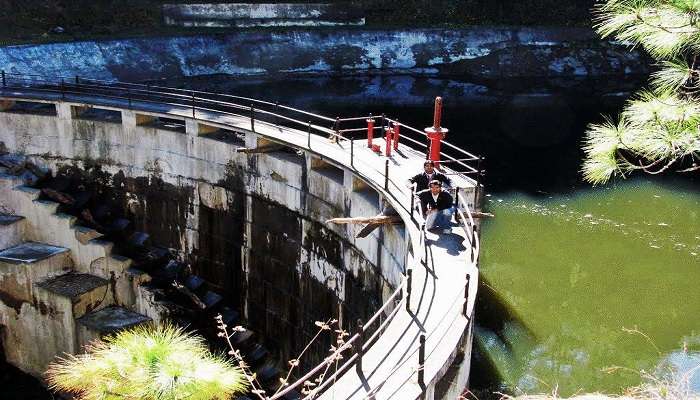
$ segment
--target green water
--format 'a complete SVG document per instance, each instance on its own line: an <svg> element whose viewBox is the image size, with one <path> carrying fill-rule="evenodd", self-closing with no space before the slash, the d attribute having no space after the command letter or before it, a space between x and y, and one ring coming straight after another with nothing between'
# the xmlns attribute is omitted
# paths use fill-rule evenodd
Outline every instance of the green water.
<svg viewBox="0 0 700 400"><path fill-rule="evenodd" d="M535 198L519 194L488 196L486 207L497 216L483 225L482 267L482 305L478 311L477 343L484 358L500 376L500 389L516 393L550 393L555 390L566 397L580 391L618 393L641 382L639 371L667 370L659 366L671 363L683 370L700 364L700 194L697 186L664 186L641 179L607 187L582 190L570 196L543 196ZM700 372L696 372L689 385L700 392Z"/></svg>

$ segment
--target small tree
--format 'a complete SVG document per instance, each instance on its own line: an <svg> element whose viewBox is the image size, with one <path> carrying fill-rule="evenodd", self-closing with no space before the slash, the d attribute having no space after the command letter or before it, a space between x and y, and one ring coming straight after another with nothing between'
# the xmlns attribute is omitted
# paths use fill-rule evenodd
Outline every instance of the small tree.
<svg viewBox="0 0 700 400"><path fill-rule="evenodd" d="M89 345L87 354L70 355L50 365L47 375L49 386L53 389L72 393L85 400L102 399L189 400L230 399L233 394L247 390L247 382L240 369L228 361L209 352L203 339L168 325L156 327L147 325L122 332Z"/></svg>
<svg viewBox="0 0 700 400"><path fill-rule="evenodd" d="M651 75L651 89L641 92L629 101L618 120L608 119L603 123L589 126L584 144L586 156L583 166L584 179L594 184L604 183L614 176L625 176L638 169L654 175L672 169L683 172L700 171L700 67L697 63L700 52L700 0L607 0L596 7L596 29L604 37L613 37L643 48L659 62L660 69Z"/></svg>

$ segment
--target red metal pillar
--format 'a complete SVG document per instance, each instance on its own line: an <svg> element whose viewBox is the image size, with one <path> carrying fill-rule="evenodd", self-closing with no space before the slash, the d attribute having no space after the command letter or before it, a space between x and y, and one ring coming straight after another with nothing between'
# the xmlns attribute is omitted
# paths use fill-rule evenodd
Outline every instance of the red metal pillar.
<svg viewBox="0 0 700 400"><path fill-rule="evenodd" d="M398 150L399 141L400 137L400 125L397 120L397 122L393 124L393 133L394 131L393 140L393 148L394 150Z"/></svg>
<svg viewBox="0 0 700 400"><path fill-rule="evenodd" d="M392 141L393 133L393 129L391 128L386 128L385 139L386 144L385 149L385 156L390 158L391 154Z"/></svg>
<svg viewBox="0 0 700 400"><path fill-rule="evenodd" d="M426 135L430 141L429 153L427 158L434 162L436 167L439 168L441 139L444 139L448 131L448 129L441 127L442 103L441 97L436 97L435 101L434 118L434 122L432 127L425 128Z"/></svg>
<svg viewBox="0 0 700 400"><path fill-rule="evenodd" d="M368 148L372 148L373 137L374 127L374 119L370 117L366 121L368 126L367 129L367 142L368 140L367 146Z"/></svg>

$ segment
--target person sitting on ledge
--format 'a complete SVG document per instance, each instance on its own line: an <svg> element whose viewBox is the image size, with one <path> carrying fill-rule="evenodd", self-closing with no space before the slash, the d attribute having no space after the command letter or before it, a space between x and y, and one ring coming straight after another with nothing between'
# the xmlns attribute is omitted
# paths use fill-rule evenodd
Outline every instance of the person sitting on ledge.
<svg viewBox="0 0 700 400"><path fill-rule="evenodd" d="M442 188L442 183L436 179L429 182L429 188L418 193L418 195L425 218L425 229L428 230L451 227L451 221L454 210L453 203L453 198L447 191Z"/></svg>
<svg viewBox="0 0 700 400"><path fill-rule="evenodd" d="M424 168L424 172L418 174L409 179L409 187L415 183L416 185L416 192L419 192L428 189L429 183L433 180L437 180L447 187L451 186L451 181L448 177L441 173L435 171L435 167L434 162L430 160L426 160L423 165Z"/></svg>

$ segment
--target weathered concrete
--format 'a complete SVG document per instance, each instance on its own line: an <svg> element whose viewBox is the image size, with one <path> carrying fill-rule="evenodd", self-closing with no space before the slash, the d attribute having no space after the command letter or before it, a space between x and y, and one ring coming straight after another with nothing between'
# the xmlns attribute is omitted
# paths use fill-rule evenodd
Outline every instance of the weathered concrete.
<svg viewBox="0 0 700 400"><path fill-rule="evenodd" d="M461 30L426 29L404 30L359 30L259 32L251 31L220 35L98 41L0 47L0 68L13 73L88 77L94 79L143 80L214 74L247 75L357 73L401 73L470 76L495 79L510 77L534 77L619 76L627 74L646 74L646 63L641 55L622 45L599 40L592 30L574 28L476 27Z"/></svg>
<svg viewBox="0 0 700 400"><path fill-rule="evenodd" d="M325 26L364 25L365 20L359 9L350 3L336 4L271 3L267 4L251 3L203 3L199 4L162 4L162 13L166 24L185 27L261 27L284 26Z"/></svg>
<svg viewBox="0 0 700 400"><path fill-rule="evenodd" d="M133 312L121 307L113 307L104 308L93 313L83 316L77 320L78 324L78 334L82 344L86 344L105 335L114 333L124 329L150 322L151 319L141 314Z"/></svg>
<svg viewBox="0 0 700 400"><path fill-rule="evenodd" d="M232 290L241 289L245 314L253 326L269 336L289 336L290 344L282 344L281 356L286 358L306 342L316 320L339 317L343 329L355 330L355 317L366 319L404 279L405 268L413 268L414 290L409 313L402 307L377 342L366 354L365 369L371 388L366 388L357 374L347 373L338 381L347 397L366 397L366 390L379 391L377 398L386 398L396 391L404 398L416 398L421 391L416 382L417 334L426 331L428 362L425 369L428 398L434 398L436 386L461 351L469 354L467 320L463 315L465 272L472 274L467 315L471 316L478 273L469 259L463 232L457 228L449 234L429 236L425 245L408 209L410 193L403 183L422 166L424 155L402 144L399 155L391 156L391 191L383 190L385 158L372 152L359 140L354 143L354 166L348 141L334 143L324 137L259 121L252 133L248 117L197 111L193 119L191 109L135 103L131 106L140 113L182 120L186 128L203 124L240 132L246 139L240 142L221 141L197 129L187 128L184 133L138 125L121 103L111 100L99 107L122 111L121 123L76 119L71 111L90 98L56 101L58 117L0 113L0 137L10 151L21 152L58 172L68 166L81 171L90 170L97 160L108 185L126 189L124 205L146 220L154 215L146 209L155 198L155 212L165 211L159 218L171 228L158 226L180 256L212 260L194 266L224 288L230 281ZM382 199L390 203L405 222L405 227L386 227L363 239L354 239L356 226L324 226L323 221L339 215L374 215L380 213ZM153 296L140 286L135 294L142 314L160 313ZM83 251L70 222L54 228L77 251ZM473 209L474 182L458 175L453 182L462 188ZM163 195L151 197L148 187L154 183L178 195L164 203ZM216 281L221 269L204 269L206 264L232 267L223 281ZM54 206L53 213L29 218L34 221L57 219ZM8 202L14 207L31 214L19 199ZM12 199L20 196L16 185L4 193ZM320 359L328 347L312 352L312 361ZM266 152L238 152L245 145L250 151L261 145ZM210 237L218 247L204 248ZM280 150L269 151L272 143L281 144ZM36 209L42 202L30 200ZM460 373L468 375L468 365Z"/></svg>
<svg viewBox="0 0 700 400"><path fill-rule="evenodd" d="M21 243L24 229L24 218L20 216L0 213L0 251L17 245Z"/></svg>
<svg viewBox="0 0 700 400"><path fill-rule="evenodd" d="M28 242L0 252L0 325L6 327L2 332L2 341L7 361L20 368L37 376L43 373L45 367L59 351L67 351L76 352L75 343L70 315L64 317L63 310L59 312L52 301L36 284L47 278L64 273L72 268L72 263L68 249L38 243Z"/></svg>

